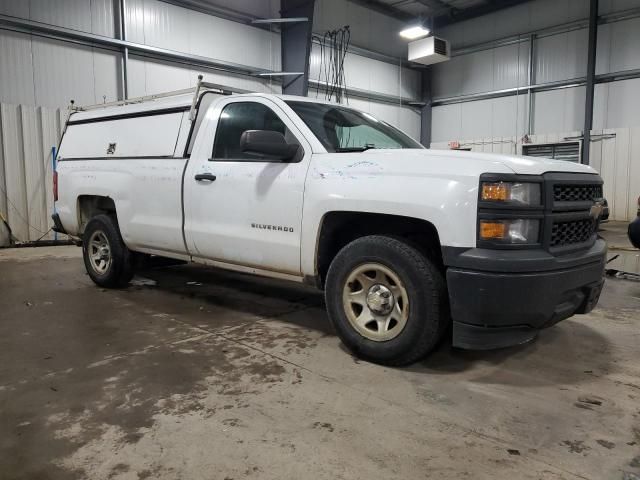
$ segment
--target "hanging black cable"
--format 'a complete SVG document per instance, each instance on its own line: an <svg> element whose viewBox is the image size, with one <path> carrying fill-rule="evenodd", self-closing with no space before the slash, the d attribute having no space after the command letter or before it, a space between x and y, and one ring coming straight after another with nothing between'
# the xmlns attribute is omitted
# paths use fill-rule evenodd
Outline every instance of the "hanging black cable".
<svg viewBox="0 0 640 480"><path fill-rule="evenodd" d="M330 101L334 100L341 104L344 98L348 103L346 88L346 77L344 68L344 64L350 41L350 31L349 26L345 26L339 29L327 31L322 37L314 36L314 38L320 46L320 61L318 69L318 85L316 89L316 96L318 96L321 80L323 79L325 95L324 99Z"/></svg>

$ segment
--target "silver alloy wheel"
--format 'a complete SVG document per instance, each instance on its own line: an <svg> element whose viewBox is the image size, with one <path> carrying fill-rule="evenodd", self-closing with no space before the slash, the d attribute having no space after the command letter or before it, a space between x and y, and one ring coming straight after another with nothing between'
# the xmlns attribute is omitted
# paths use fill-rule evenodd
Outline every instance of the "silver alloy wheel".
<svg viewBox="0 0 640 480"><path fill-rule="evenodd" d="M108 272L112 262L111 248L108 240L104 232L100 230L96 230L90 237L88 245L88 252L92 269L99 275L103 275Z"/></svg>
<svg viewBox="0 0 640 480"><path fill-rule="evenodd" d="M388 341L399 335L404 328L408 319L409 311L409 302L408 295L404 286L397 274L387 267L378 263L366 263L355 268L348 277L343 288L343 307L346 315L353 328L364 337L374 341Z"/></svg>

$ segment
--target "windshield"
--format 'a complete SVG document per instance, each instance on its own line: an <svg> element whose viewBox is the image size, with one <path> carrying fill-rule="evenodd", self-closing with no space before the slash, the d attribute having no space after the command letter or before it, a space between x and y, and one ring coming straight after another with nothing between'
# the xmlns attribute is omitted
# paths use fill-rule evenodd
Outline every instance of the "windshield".
<svg viewBox="0 0 640 480"><path fill-rule="evenodd" d="M301 101L288 101L286 102L305 123L329 152L357 152L373 148L378 149L422 149L421 145L397 129L386 123L381 121L366 113L334 105Z"/></svg>

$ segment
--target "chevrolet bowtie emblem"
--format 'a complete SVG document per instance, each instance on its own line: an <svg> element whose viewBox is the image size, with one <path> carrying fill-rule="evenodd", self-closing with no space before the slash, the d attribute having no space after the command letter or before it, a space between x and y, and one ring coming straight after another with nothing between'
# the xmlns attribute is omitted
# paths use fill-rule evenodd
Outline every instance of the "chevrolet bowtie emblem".
<svg viewBox="0 0 640 480"><path fill-rule="evenodd" d="M592 218L597 219L602 215L604 208L602 202L598 201L592 206L591 207L589 213Z"/></svg>

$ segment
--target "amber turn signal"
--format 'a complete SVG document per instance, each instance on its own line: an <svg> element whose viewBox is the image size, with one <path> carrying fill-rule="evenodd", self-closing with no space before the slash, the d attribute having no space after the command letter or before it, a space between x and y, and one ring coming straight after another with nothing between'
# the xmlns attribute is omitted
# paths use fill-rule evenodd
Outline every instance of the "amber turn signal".
<svg viewBox="0 0 640 480"><path fill-rule="evenodd" d="M507 231L507 226L504 222L486 221L482 220L480 223L480 238L484 240L500 240L505 239Z"/></svg>
<svg viewBox="0 0 640 480"><path fill-rule="evenodd" d="M507 201L509 197L509 184L500 182L496 183L482 183L482 193L481 197L483 201Z"/></svg>

